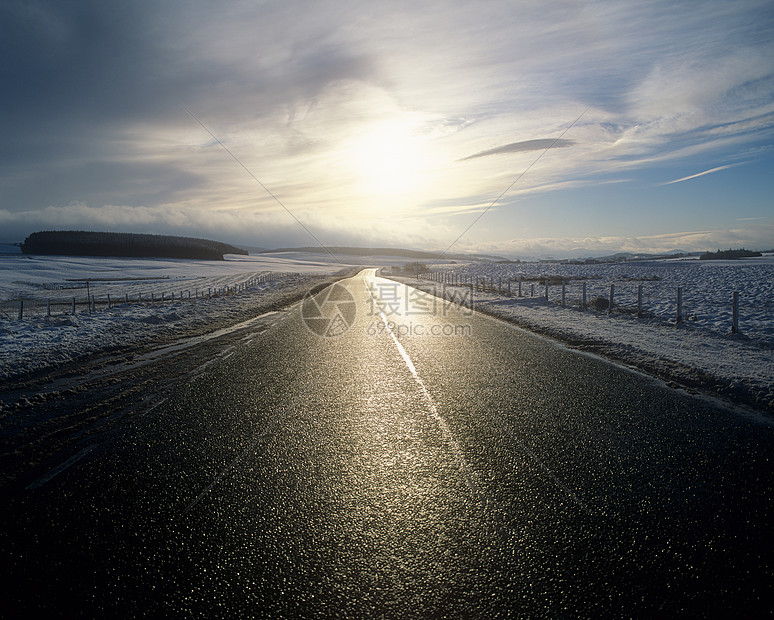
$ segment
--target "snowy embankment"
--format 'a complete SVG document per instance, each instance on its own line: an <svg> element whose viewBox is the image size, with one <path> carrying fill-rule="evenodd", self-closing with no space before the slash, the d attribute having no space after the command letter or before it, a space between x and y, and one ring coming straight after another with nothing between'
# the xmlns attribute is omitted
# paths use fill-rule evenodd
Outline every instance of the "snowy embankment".
<svg viewBox="0 0 774 620"><path fill-rule="evenodd" d="M280 309L302 298L309 289L320 282L332 280L330 276L290 276L261 284L242 292L209 298L169 301L164 303L120 304L92 313L63 314L0 322L0 382L37 371L59 366L95 355L120 349L135 348L150 343L156 344L201 334L231 325L266 312Z"/></svg>
<svg viewBox="0 0 774 620"><path fill-rule="evenodd" d="M748 305L740 323L740 334L730 334L730 309L724 321L686 320L678 324L666 318L674 313L672 306L662 313L649 311L645 318L639 318L624 305L610 315L588 308L584 312L567 291L565 308L561 306L561 286L552 287L546 300L543 286L536 286L532 297L532 282L522 283L523 296L518 298L517 283L512 282L512 295L476 290L473 294L473 306L477 310L564 342L573 347L601 355L689 388L700 388L774 413L774 319L769 306L762 302ZM390 278L448 299L470 303L470 286L454 286L423 279L386 275ZM438 265L433 270L457 273L461 279L470 276L495 278L495 286L504 277L505 265L473 265ZM762 271L751 270L755 277L745 284L747 292L772 286L771 270L774 265L770 262ZM675 273L685 275L684 267L653 265L647 271L657 270L662 278L671 280ZM712 295L702 296L695 290L692 297L696 302L689 310L704 315L706 308L697 303L701 299L712 301ZM520 265L519 271L527 269L557 271L557 266ZM600 296L609 290L609 282L598 284ZM593 274L595 278L610 268L600 266ZM622 293L618 302L630 301ZM592 300L591 287L587 287L588 299ZM699 281L695 278L692 285L698 290ZM627 271L632 272L632 265L626 265ZM719 275L719 270L707 273ZM730 268L738 271L739 265Z"/></svg>

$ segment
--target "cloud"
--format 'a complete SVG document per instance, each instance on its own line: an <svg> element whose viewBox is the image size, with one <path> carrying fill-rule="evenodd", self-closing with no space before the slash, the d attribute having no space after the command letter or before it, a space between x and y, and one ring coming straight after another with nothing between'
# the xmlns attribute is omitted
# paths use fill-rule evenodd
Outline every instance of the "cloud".
<svg viewBox="0 0 774 620"><path fill-rule="evenodd" d="M664 183L664 185L668 185L677 183L689 180L709 174L731 168L740 164L730 164L717 167L695 174Z"/></svg>
<svg viewBox="0 0 774 620"><path fill-rule="evenodd" d="M109 205L123 199L124 203L136 205L169 203L193 192L202 192L208 180L203 176L194 172L190 165L187 171L184 165L177 165L173 162L129 161L101 161L88 159L84 161L63 161L46 169L45 182L41 182L39 171L21 170L16 174L0 177L0 189L3 195L3 201L12 206L14 211L38 210L44 205L61 205L64 196L71 202Z"/></svg>
<svg viewBox="0 0 774 620"><path fill-rule="evenodd" d="M479 152L469 156L462 158L462 161L494 155L509 153L542 150L546 150L552 148L568 147L577 143L573 140L565 139L534 139L523 141L509 144Z"/></svg>
<svg viewBox="0 0 774 620"><path fill-rule="evenodd" d="M549 148L551 138L505 143L515 136L555 136L591 104L591 110L556 146L531 169L506 198L539 200L546 213L575 202L586 206L568 215L588 222L605 217L606 199L621 205L621 217L641 197L627 194L636 184L652 186L653 170L678 161L682 170L702 170L707 161L765 161L774 132L774 44L768 28L774 18L771 0L709 1L701 9L665 0L575 3L525 0L517 7L504 0L476 3L453 0L362 2L347 0L264 2L106 3L95 0L7 0L0 4L0 79L6 87L0 101L4 132L0 148L0 209L41 224L147 226L223 234L291 234L273 221L284 216L266 195L183 110L187 105L293 213L306 214L324 234L400 239L400 231L388 218L405 215L416 243L449 243L461 218L474 216L517 177L518 154ZM415 162L426 191L391 200L366 187L353 153L379 153L379 145L362 141L383 125L405 128L405 161ZM500 217L498 203L473 231L482 230L495 215L490 239L519 226L518 214ZM655 204L648 214L674 228L673 211ZM606 190L623 169L631 183ZM68 207L86 203L96 212Z"/></svg>
<svg viewBox="0 0 774 620"><path fill-rule="evenodd" d="M332 83L368 80L370 60L364 55L350 52L343 43L315 36L291 20L292 11L258 7L235 6L230 11L201 2L177 5L123 3L119 6L85 0L64 3L13 1L0 3L0 81L7 86L0 103L5 130L0 146L0 185L9 188L0 199L0 207L15 210L74 202L148 204L153 193L160 204L185 181L169 183L172 169L197 177L202 168L180 148L197 129L182 107L186 104L211 123L218 135L228 140L250 128L259 131L264 142L279 135L289 146L300 137L279 120L309 108ZM159 173L144 173L145 182L126 188L140 169L158 168ZM189 183L188 188L206 189L199 183ZM282 153L281 158L287 162L293 153ZM98 168L112 167L106 176ZM116 181L111 192L109 179Z"/></svg>

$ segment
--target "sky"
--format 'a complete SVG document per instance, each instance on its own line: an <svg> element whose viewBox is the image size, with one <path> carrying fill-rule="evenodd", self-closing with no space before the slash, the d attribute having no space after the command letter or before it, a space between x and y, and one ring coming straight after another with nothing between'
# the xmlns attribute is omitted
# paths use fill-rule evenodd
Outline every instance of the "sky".
<svg viewBox="0 0 774 620"><path fill-rule="evenodd" d="M762 1L611 2L462 0L168 1L67 1L4 0L0 6L0 241L18 242L36 230L91 230L186 235L266 248L315 245L350 245L493 253L513 257L597 256L615 252L700 251L734 247L774 249L774 2Z"/></svg>

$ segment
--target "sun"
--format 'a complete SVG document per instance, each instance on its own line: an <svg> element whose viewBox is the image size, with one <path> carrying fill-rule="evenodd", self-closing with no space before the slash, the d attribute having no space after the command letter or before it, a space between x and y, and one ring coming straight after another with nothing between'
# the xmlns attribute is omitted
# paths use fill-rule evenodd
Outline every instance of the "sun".
<svg viewBox="0 0 774 620"><path fill-rule="evenodd" d="M396 206L403 202L413 199L427 189L428 179L427 175L430 158L429 145L409 122L395 120L379 122L368 126L365 131L354 138L350 150L351 166L359 194L374 202L375 206Z"/></svg>

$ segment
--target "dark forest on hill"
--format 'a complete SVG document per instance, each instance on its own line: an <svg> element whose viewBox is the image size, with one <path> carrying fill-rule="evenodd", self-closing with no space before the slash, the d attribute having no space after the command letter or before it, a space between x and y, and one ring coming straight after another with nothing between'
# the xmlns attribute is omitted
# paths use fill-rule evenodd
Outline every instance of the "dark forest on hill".
<svg viewBox="0 0 774 620"><path fill-rule="evenodd" d="M750 258L759 257L763 256L760 252L747 250L743 248L742 249L732 250L733 249L725 250L719 250L715 253L709 252L704 253L700 257L701 260L730 260L744 258Z"/></svg>
<svg viewBox="0 0 774 620"><path fill-rule="evenodd" d="M126 233L70 231L45 231L33 233L21 244L21 251L26 254L116 257L171 258L186 259L223 260L224 254L235 254L248 255L247 251L225 243L203 239L176 236Z"/></svg>

